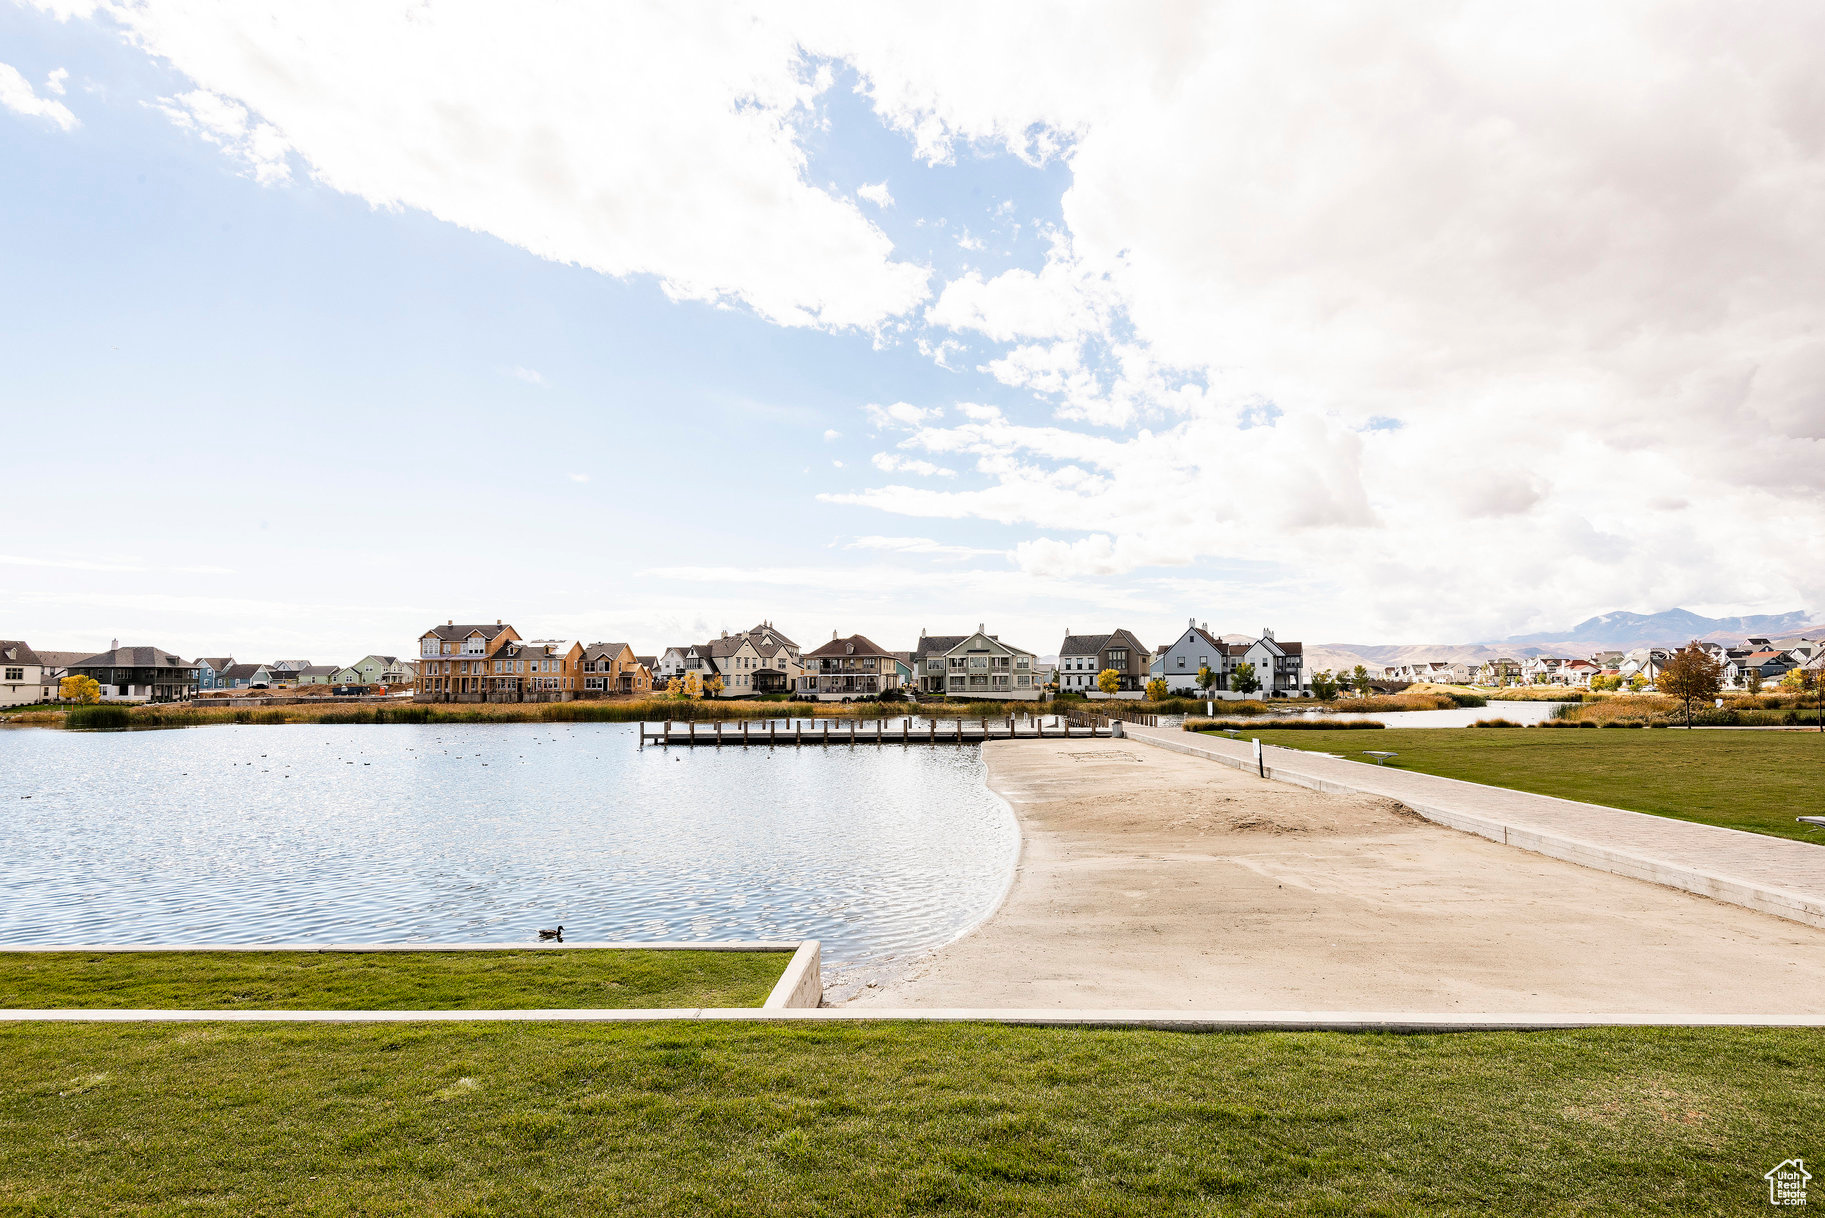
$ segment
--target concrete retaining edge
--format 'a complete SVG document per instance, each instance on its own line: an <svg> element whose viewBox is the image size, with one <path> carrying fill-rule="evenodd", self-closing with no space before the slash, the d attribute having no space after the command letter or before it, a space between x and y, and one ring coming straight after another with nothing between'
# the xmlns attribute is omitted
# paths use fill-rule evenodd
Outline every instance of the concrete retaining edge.
<svg viewBox="0 0 1825 1218"><path fill-rule="evenodd" d="M1825 902L1798 892L1713 873L1686 865L1639 855L1545 830L1509 825L1499 820L1402 798L1398 801L1426 819L1500 843L1603 871L1666 886L1820 928L1825 928ZM1266 777L1326 793L1363 795L1378 798L1396 798L1382 793L1268 764ZM1218 762L1243 771L1255 771L1252 759L1238 758L1185 741L1132 733L1129 738L1158 747ZM1439 776L1428 776L1474 789L1508 790ZM1716 826L1699 826L1723 833L1741 832Z"/></svg>
<svg viewBox="0 0 1825 1218"><path fill-rule="evenodd" d="M816 940L807 940L799 945L792 958L763 1005L763 1009L773 1010L818 1008L822 1002L824 989L821 973L821 943Z"/></svg>
<svg viewBox="0 0 1825 1218"><path fill-rule="evenodd" d="M1233 1011L1088 1010L1076 1009L678 1008L605 1010L282 1011L206 1010L0 1009L0 1022L127 1023L160 1022L304 1023L352 1024L418 1022L621 1023L681 1022L786 1023L985 1023L1021 1026L1100 1029L1141 1029L1190 1032L1314 1031L1417 1034L1486 1031L1543 1031L1609 1027L1713 1028L1825 1028L1825 1017L1745 1014L1563 1013L1505 1013Z"/></svg>

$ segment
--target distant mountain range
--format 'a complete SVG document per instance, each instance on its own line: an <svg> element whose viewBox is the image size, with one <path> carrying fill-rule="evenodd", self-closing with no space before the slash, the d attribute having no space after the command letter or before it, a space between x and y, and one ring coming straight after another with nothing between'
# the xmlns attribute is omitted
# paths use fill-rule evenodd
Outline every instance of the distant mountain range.
<svg viewBox="0 0 1825 1218"><path fill-rule="evenodd" d="M1612 612L1588 619L1566 631L1512 636L1501 641L1509 645L1529 645L1577 642L1622 649L1645 646L1674 645L1715 635L1737 640L1750 635L1778 637L1799 632L1814 624L1814 615L1802 610L1782 614L1719 618L1709 618L1678 608L1654 614Z"/></svg>
<svg viewBox="0 0 1825 1218"><path fill-rule="evenodd" d="M1825 616L1800 610L1784 614L1710 618L1680 608L1652 614L1617 611L1593 617L1565 631L1521 635L1490 643L1429 644L1308 644L1306 650L1307 669L1351 669L1359 663L1373 669L1422 660L1454 662L1479 662L1504 656L1522 658L1548 653L1583 655L1602 650L1625 650L1646 646L1677 646L1693 639L1737 642L1753 634L1772 638L1825 632Z"/></svg>

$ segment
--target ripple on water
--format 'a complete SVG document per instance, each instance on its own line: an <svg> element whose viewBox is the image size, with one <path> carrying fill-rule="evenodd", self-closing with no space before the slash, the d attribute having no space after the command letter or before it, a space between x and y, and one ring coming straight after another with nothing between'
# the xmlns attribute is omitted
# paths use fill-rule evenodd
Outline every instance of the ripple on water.
<svg viewBox="0 0 1825 1218"><path fill-rule="evenodd" d="M978 749L923 746L638 750L632 724L236 726L102 735L14 729L0 734L0 943L529 940L535 927L563 923L570 939L821 939L835 967L894 957L946 942L987 914L1012 872L1019 836L1007 806L985 788Z"/></svg>

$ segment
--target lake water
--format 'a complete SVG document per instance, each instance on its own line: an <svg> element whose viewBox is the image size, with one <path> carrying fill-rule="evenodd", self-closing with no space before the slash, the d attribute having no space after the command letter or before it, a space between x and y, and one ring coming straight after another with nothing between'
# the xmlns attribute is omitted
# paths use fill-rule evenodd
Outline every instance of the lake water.
<svg viewBox="0 0 1825 1218"><path fill-rule="evenodd" d="M680 749L638 748L633 724L244 725L119 734L17 729L0 732L0 943L533 941L537 928L563 924L567 940L820 939L835 971L867 966L945 943L990 913L1012 876L1019 836L1010 808L985 788L980 750L955 746Z"/></svg>

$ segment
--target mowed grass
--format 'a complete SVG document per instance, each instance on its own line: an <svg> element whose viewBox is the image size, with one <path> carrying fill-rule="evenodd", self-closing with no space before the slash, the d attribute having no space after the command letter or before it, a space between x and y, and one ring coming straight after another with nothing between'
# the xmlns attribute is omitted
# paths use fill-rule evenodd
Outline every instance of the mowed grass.
<svg viewBox="0 0 1825 1218"><path fill-rule="evenodd" d="M0 1008L423 1010L460 1009L711 1007L760 1006L790 959L790 953L689 951L505 949L498 951L430 952L0 952Z"/></svg>
<svg viewBox="0 0 1825 1218"><path fill-rule="evenodd" d="M0 1025L0 1213L838 1215L965 1213L1045 1215L1272 1214L1731 1214L1757 1212L1766 1196L1761 1174L1785 1158L1818 1154L1825 1125L1825 1049L1817 1032L1788 1030L1622 1030L1406 1037L1332 1034L1188 1034L927 1024L787 1026L678 1023L638 1025Z"/></svg>
<svg viewBox="0 0 1825 1218"><path fill-rule="evenodd" d="M1823 844L1825 831L1795 823L1799 815L1825 815L1825 734L1800 732L1660 729L1647 730L1465 729L1391 729L1380 731L1258 731L1264 744L1333 753L1365 764L1364 749L1399 753L1387 766Z"/></svg>

